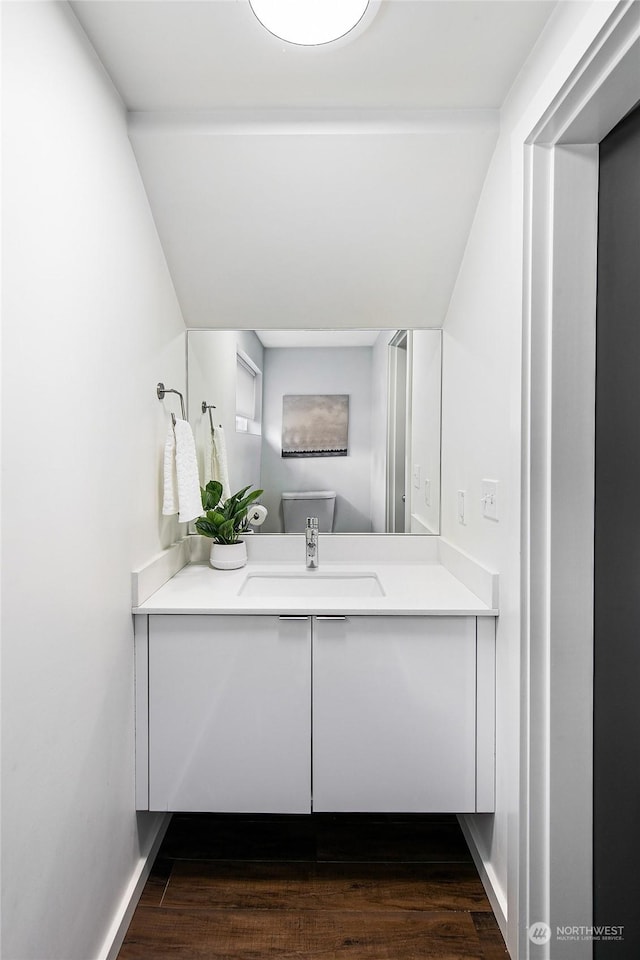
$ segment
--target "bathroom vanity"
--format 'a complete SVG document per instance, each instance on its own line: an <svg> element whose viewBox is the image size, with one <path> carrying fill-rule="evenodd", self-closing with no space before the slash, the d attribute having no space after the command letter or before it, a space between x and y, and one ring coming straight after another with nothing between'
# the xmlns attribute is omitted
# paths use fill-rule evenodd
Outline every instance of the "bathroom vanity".
<svg viewBox="0 0 640 960"><path fill-rule="evenodd" d="M204 563L190 563L134 608L136 655L136 788L138 809L211 812L307 813L312 811L409 812L488 812L494 809L495 597L476 595L437 559L424 562L375 562L322 562L318 570L305 571L303 563L253 561L238 571L213 571Z"/></svg>

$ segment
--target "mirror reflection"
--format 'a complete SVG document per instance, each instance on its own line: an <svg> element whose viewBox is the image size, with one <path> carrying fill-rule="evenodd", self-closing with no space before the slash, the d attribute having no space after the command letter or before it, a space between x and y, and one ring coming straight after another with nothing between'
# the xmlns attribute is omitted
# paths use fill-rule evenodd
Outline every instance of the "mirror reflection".
<svg viewBox="0 0 640 960"><path fill-rule="evenodd" d="M269 511L260 533L303 533L306 516L319 516L321 532L439 534L440 524L440 451L442 340L440 329L386 330L189 330L187 336L188 392L189 419L195 435L201 479L222 479L230 493L249 484L264 489L261 501Z"/></svg>

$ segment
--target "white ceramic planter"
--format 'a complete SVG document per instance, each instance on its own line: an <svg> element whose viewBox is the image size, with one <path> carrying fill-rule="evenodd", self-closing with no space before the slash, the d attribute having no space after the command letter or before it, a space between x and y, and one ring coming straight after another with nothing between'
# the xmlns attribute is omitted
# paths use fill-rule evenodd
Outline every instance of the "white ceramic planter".
<svg viewBox="0 0 640 960"><path fill-rule="evenodd" d="M234 544L219 544L215 542L211 543L210 558L210 564L213 568L220 569L236 569L244 566L247 562L246 543L242 540Z"/></svg>

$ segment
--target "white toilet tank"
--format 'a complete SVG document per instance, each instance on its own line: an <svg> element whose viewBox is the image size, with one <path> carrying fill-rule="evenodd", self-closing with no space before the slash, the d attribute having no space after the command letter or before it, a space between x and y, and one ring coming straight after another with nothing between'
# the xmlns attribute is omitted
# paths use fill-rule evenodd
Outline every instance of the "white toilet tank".
<svg viewBox="0 0 640 960"><path fill-rule="evenodd" d="M285 533L304 533L307 517L317 517L319 522L319 532L332 532L333 528L336 492L327 490L317 490L313 491L295 491L282 493L282 501Z"/></svg>

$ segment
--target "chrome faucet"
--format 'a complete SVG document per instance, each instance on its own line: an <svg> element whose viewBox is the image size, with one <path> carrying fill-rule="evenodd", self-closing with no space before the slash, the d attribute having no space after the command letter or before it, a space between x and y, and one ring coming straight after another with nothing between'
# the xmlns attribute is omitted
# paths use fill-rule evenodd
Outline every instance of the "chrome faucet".
<svg viewBox="0 0 640 960"><path fill-rule="evenodd" d="M313 569L318 567L318 517L310 517L306 519L306 568Z"/></svg>

